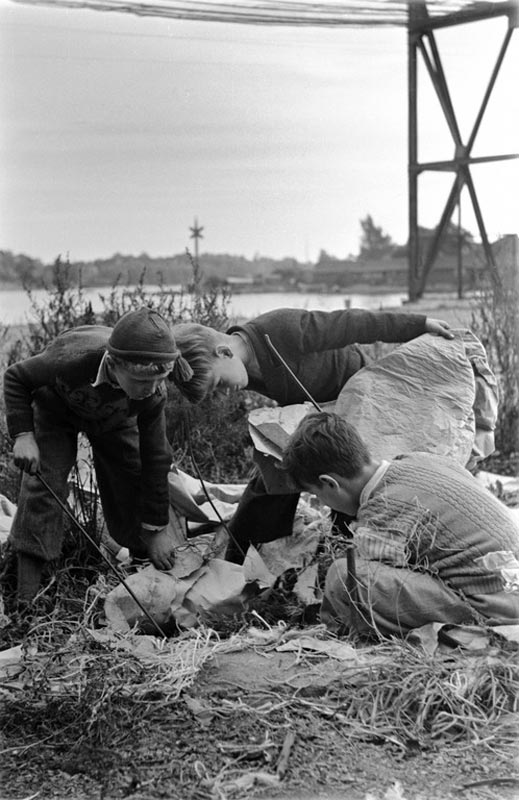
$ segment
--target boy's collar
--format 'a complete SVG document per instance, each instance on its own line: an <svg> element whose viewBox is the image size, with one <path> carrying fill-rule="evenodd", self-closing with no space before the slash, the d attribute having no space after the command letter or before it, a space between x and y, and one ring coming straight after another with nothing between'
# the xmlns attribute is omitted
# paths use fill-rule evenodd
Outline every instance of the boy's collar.
<svg viewBox="0 0 519 800"><path fill-rule="evenodd" d="M108 366L108 361L109 355L107 351L105 351L98 368L98 371L95 380L90 384L94 387L98 387L102 384L107 383L114 388L120 388L119 384L114 381L111 376Z"/></svg>
<svg viewBox="0 0 519 800"><path fill-rule="evenodd" d="M387 460L382 460L376 470L363 487L359 497L359 506L363 505L368 499L375 488L384 476L391 462Z"/></svg>

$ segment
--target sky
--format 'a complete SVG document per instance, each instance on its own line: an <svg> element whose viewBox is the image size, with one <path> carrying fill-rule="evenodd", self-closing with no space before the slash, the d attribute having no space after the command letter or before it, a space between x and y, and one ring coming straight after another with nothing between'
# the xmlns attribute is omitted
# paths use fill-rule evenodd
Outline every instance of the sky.
<svg viewBox="0 0 519 800"><path fill-rule="evenodd" d="M114 254L167 256L193 249L190 229L196 217L204 232L199 251L315 261L321 250L340 258L359 252L360 219L370 215L398 244L407 241L407 80L406 31L402 28L295 28L168 20L88 10L47 8L0 0L0 248L50 262L60 255L74 261L107 258ZM463 137L468 138L506 29L506 18L439 30L436 35ZM474 156L519 152L519 32L515 32L473 150ZM519 160L474 166L473 177L490 239L519 231ZM419 159L447 159L453 156L453 143L422 64L419 73ZM419 181L419 223L431 227L437 223L452 182L451 175L426 174ZM461 206L461 223L479 238L466 189Z"/></svg>

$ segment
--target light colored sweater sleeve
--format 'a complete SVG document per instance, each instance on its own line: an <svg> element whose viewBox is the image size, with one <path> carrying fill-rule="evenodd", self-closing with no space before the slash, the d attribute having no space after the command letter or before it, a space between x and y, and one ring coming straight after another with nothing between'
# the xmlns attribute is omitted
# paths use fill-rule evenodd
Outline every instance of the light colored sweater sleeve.
<svg viewBox="0 0 519 800"><path fill-rule="evenodd" d="M365 560L377 560L395 566L403 567L408 565L409 555L407 545L407 538L404 532L396 530L377 530L364 526L360 526L355 531L354 540L358 556Z"/></svg>

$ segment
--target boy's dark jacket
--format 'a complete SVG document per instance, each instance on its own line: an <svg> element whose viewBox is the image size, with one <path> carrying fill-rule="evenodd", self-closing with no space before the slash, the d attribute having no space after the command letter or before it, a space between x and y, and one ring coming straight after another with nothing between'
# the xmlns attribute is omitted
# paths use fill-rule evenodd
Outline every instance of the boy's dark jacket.
<svg viewBox="0 0 519 800"><path fill-rule="evenodd" d="M32 403L38 399L38 393L54 392L73 414L78 430L95 429L97 434L133 423L138 426L142 474L143 506L143 520L150 524L163 525L168 523L169 505L167 476L171 463L171 454L166 435L165 411L166 389L162 383L153 395L142 400L132 400L119 388L107 383L93 386L112 329L104 326L81 326L60 334L42 353L11 365L4 374L4 392L8 432L13 437L20 433L34 430Z"/></svg>
<svg viewBox="0 0 519 800"><path fill-rule="evenodd" d="M242 332L249 338L256 356L263 378L263 386L251 379L247 388L261 393L283 405L305 402L308 398L269 348L264 335L269 336L273 344L314 399L319 403L336 400L344 385L365 363L361 350L355 345L379 342L406 342L426 332L426 316L405 313L373 312L357 309L340 310L329 312L299 310L295 309L279 309L266 313L245 324L231 327L226 333Z"/></svg>

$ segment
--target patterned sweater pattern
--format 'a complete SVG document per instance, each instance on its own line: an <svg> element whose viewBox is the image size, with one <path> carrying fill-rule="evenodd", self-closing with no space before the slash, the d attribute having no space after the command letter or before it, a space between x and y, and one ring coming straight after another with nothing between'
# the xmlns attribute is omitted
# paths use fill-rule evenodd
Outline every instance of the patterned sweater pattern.
<svg viewBox="0 0 519 800"><path fill-rule="evenodd" d="M444 581L455 590L461 590L466 594L490 594L504 590L501 573L488 571L476 560L490 552L509 551L519 558L519 528L506 506L489 492L483 492L480 484L466 469L449 459L425 453L412 453L392 460L382 479L360 508L357 516L355 540L359 556L368 560L378 560L398 566L427 572Z"/></svg>

